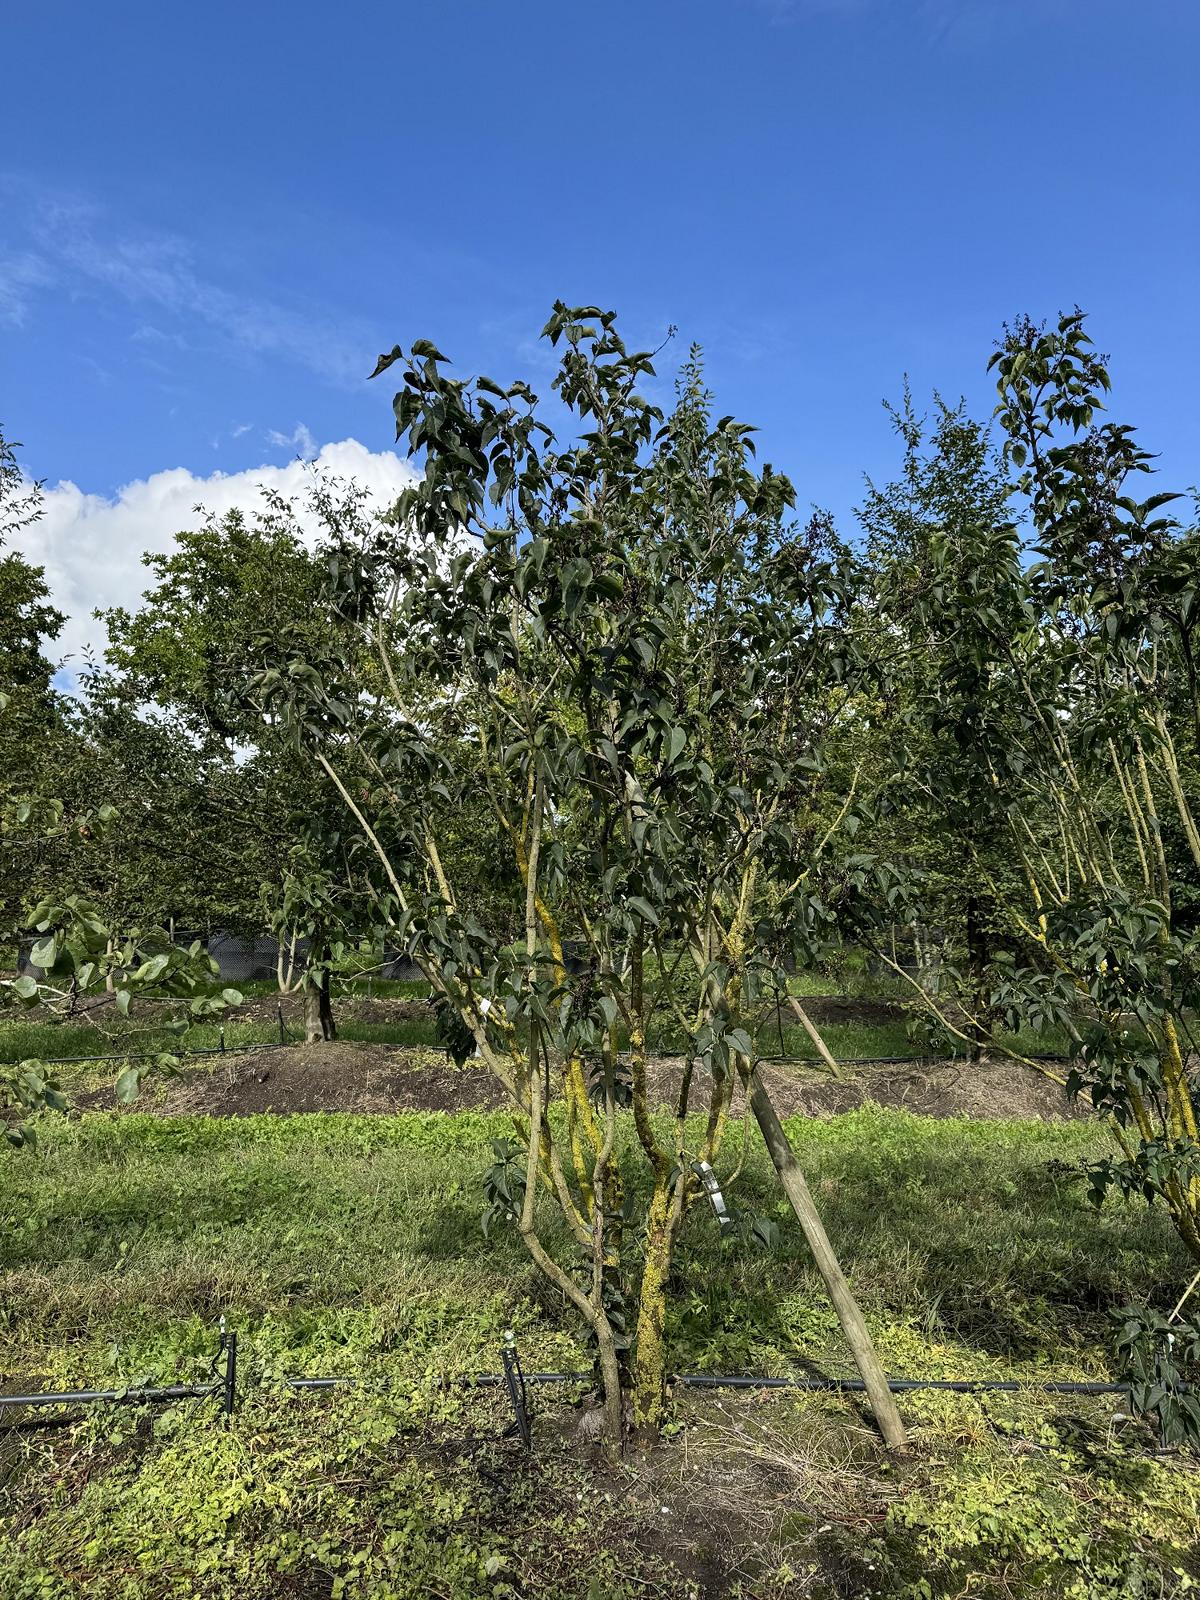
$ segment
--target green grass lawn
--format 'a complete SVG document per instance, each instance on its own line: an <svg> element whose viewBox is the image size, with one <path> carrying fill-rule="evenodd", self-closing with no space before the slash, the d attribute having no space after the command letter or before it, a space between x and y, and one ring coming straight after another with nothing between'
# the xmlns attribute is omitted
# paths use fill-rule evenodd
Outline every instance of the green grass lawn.
<svg viewBox="0 0 1200 1600"><path fill-rule="evenodd" d="M740 1592L749 1600L804 1594L1145 1596L1184 1592L1182 1572L1196 1571L1197 1480L1185 1463L1147 1459L1141 1431L1114 1432L1104 1403L1019 1396L906 1398L915 1445L907 1463L885 1461L849 1402L805 1395L768 1403L683 1397L668 1440L647 1463L597 1466L574 1437L571 1407L543 1393L534 1460L489 1441L505 1422L499 1396L439 1390L436 1375L496 1368L503 1329L513 1326L528 1367L585 1371L590 1359L570 1309L544 1285L511 1232L481 1233L482 1181L493 1137L511 1131L503 1114L227 1119L97 1115L45 1122L36 1154L0 1153L0 1371L12 1382L55 1388L204 1376L222 1313L241 1336L245 1402L229 1428L219 1428L206 1401L140 1417L112 1407L58 1429L0 1433L0 1595L18 1600L77 1597L460 1596L595 1600ZM894 1375L1103 1376L1108 1311L1130 1299L1170 1306L1189 1272L1162 1218L1142 1207L1092 1209L1073 1167L1104 1150L1104 1136L1090 1124L940 1121L871 1109L788 1127L889 1369ZM668 1326L677 1371L849 1371L835 1320L754 1133L737 1201L779 1222L779 1246L767 1253L721 1239L704 1211L690 1217L679 1253ZM670 1571L662 1518L721 1501L742 1483L726 1515L748 1543L740 1591ZM271 1386L281 1373L358 1374L365 1388L303 1398Z"/></svg>
<svg viewBox="0 0 1200 1600"><path fill-rule="evenodd" d="M197 1021L180 1034L139 1021L123 1024L117 1019L106 1019L103 1031L87 1024L26 1020L6 1021L0 1032L0 1063L33 1058L48 1060L100 1057L116 1060L141 1052L171 1051L181 1053L217 1049L223 1036L227 1049L280 1041L278 1022L244 1022L232 1014L226 1021ZM884 1059L917 1060L929 1054L928 1047L909 1036L902 1022L866 1023L851 1021L823 1025L821 1033L835 1057L848 1063ZM338 1035L347 1040L410 1047L437 1045L437 1030L432 1017L365 1022L343 1016L338 1022ZM783 1056L814 1062L819 1058L808 1034L798 1026L769 1022L758 1030L757 1046L764 1057ZM1059 1056L1065 1054L1065 1040L1049 1036L1005 1036L1003 1042L1027 1054ZM675 1051L683 1046L682 1036L665 1029L650 1037L650 1050ZM302 1036L296 1019L287 1022L288 1037L294 1041Z"/></svg>
<svg viewBox="0 0 1200 1600"><path fill-rule="evenodd" d="M97 1059L121 1060L133 1054L164 1051L182 1054L220 1048L222 1039L227 1050L280 1042L278 1022L245 1022L233 1018L223 1022L208 1020L190 1025L183 1033L135 1022L124 1026L107 1024L103 1032L88 1025L40 1021L8 1022L0 1029L0 1061L14 1062L30 1058L58 1061ZM433 1020L410 1020L377 1023L346 1020L339 1027L339 1036L348 1040L408 1046L432 1045L437 1041ZM294 1020L287 1023L287 1038L295 1044L303 1037Z"/></svg>

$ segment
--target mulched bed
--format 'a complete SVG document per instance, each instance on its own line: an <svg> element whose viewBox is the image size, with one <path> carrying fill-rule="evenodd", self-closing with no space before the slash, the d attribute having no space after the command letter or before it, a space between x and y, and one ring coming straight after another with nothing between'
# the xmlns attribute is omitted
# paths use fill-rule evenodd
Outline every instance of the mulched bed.
<svg viewBox="0 0 1200 1600"><path fill-rule="evenodd" d="M462 1069L433 1052L370 1043L334 1042L319 1045L228 1054L149 1085L136 1109L167 1115L241 1116L269 1112L285 1115L326 1111L385 1113L406 1110L458 1111L504 1108L503 1094L484 1069L469 1061ZM1058 1120L1087 1116L1086 1109L1067 1100L1060 1087L1037 1072L1003 1060L977 1063L937 1062L865 1067L842 1083L811 1067L782 1064L761 1067L779 1114L829 1117L871 1102L935 1117L1007 1117ZM674 1109L683 1064L674 1058L651 1062L650 1086L656 1104ZM101 1109L116 1104L108 1086L77 1095L80 1109ZM699 1111L707 1103L708 1077L699 1069L692 1080L691 1107ZM740 1087L733 1098L735 1116L744 1108Z"/></svg>

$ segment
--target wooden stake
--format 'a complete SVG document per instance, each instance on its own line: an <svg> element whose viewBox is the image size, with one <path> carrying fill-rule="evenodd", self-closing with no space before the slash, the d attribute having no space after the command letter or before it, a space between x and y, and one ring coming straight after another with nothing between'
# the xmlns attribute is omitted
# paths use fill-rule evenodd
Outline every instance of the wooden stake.
<svg viewBox="0 0 1200 1600"><path fill-rule="evenodd" d="M887 1445L898 1452L908 1448L905 1430L861 1312L835 1254L806 1181L773 1104L757 1071L750 1075L748 1085L749 1101L782 1185L823 1278L865 1387L877 1424Z"/></svg>

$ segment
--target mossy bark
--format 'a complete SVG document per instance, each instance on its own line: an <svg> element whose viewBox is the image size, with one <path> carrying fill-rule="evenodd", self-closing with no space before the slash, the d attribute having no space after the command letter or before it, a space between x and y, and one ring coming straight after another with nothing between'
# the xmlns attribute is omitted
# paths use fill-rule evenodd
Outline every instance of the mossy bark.
<svg viewBox="0 0 1200 1600"><path fill-rule="evenodd" d="M670 1189L660 1181L655 1189L647 1219L645 1260L639 1296L637 1327L633 1363L633 1421L638 1428L651 1429L661 1426L665 1407L665 1311L674 1233L672 1221Z"/></svg>

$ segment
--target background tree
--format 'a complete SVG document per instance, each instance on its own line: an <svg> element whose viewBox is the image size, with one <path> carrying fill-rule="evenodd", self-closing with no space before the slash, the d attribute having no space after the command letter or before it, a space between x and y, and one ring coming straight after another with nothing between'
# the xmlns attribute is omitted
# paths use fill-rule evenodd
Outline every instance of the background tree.
<svg viewBox="0 0 1200 1600"><path fill-rule="evenodd" d="M184 836L178 816L162 814L161 747L149 761L131 756L123 770L115 770L111 750L100 753L94 726L85 734L86 714L72 710L52 686L54 667L44 650L65 619L50 603L43 571L10 551L0 557L0 839L3 843L2 914L16 944L27 928L35 934L31 960L42 971L0 980L0 1006L37 1007L62 1017L95 1016L105 1010L127 1015L133 998L187 1000L196 1015L212 1014L241 999L232 989L219 998L209 991L216 969L199 948L173 949L166 934L152 926L162 888L157 870L134 891L125 880L132 860L145 864L148 852L136 847L150 837L156 862L171 859L162 844L173 836L179 853ZM0 1071L0 1121L9 1143L31 1142L30 1112L63 1108L66 1101L42 1061L28 1060ZM41 485L23 479L12 447L0 435L0 546L14 532L35 522L42 513ZM127 751L154 739L162 731L124 722L120 742ZM133 1098L145 1067L129 1065L117 1080L121 1098ZM106 794L133 806L131 830L118 808ZM105 909L90 897L100 879L109 898ZM187 794L186 778L176 787L177 798Z"/></svg>
<svg viewBox="0 0 1200 1600"><path fill-rule="evenodd" d="M228 859L228 870L204 875L213 893L192 900L200 926L252 933L268 928L292 956L279 964L280 986L289 987L297 970L314 1016L305 1034L314 1042L334 1036L329 980L333 930L324 913L337 886L338 829L323 827L327 784L315 781L277 728L242 692L265 641L315 628L322 571L307 547L292 503L267 494L253 517L236 509L177 535L171 552L145 558L154 580L137 608L115 608L104 615L111 640L106 655L124 704L149 702L159 709L161 721L191 747L195 772L192 796L202 796ZM329 859L318 861L323 840L329 840Z"/></svg>
<svg viewBox="0 0 1200 1600"><path fill-rule="evenodd" d="M85 811L98 793L123 798L119 818L101 832L75 838L46 840L28 861L28 890L33 899L69 888L86 894L117 928L152 922L192 929L257 927L257 881L246 877L256 864L256 831L247 824L263 801L253 764L235 763L204 752L190 735L160 711L147 711L113 675L95 671L83 674L77 694L66 701L43 762L55 793L71 814Z"/></svg>
<svg viewBox="0 0 1200 1600"><path fill-rule="evenodd" d="M942 789L929 795L931 825L955 830L971 875L993 897L1000 933L983 966L993 1005L1010 1029L1060 1029L1070 1042L1072 1082L1113 1124L1121 1154L1091 1168L1096 1198L1114 1190L1163 1203L1186 1246L1200 1261L1200 1151L1197 1144L1194 1019L1200 1000L1195 892L1200 861L1200 701L1195 663L1200 536L1163 513L1176 496L1134 492L1152 462L1127 426L1099 420L1109 375L1075 311L1048 331L1024 320L1008 330L993 359L1006 458L1013 465L1037 560L1027 565L1014 527L968 528L940 552L936 578L909 609L903 640L909 656L959 654L969 640L987 733L970 747L980 782L946 764ZM961 678L952 676L922 699L923 737L935 742L944 719L956 717ZM1007 871L962 822L971 805L1006 842ZM925 883L908 873L905 889L924 913Z"/></svg>
<svg viewBox="0 0 1200 1600"><path fill-rule="evenodd" d="M1020 544L1011 503L1014 490L1004 458L992 449L987 429L935 396L932 422L917 415L907 389L901 406L890 411L903 447L903 475L881 488L871 482L859 516L868 541L866 555L872 574L870 598L858 615L881 666L871 718L875 740L866 760L876 779L880 827L875 846L921 872L920 921L907 929L921 983L976 1058L990 1042L999 1016L993 998L992 952L998 938L1011 945L1014 929L1002 916L994 883L1007 884L1012 868L1008 817L998 798L995 767L1016 751L1011 676L1004 660L996 661L996 641L1025 631ZM900 971L899 953L883 947L883 958ZM937 1029L946 1044L955 1041L942 1024Z"/></svg>
<svg viewBox="0 0 1200 1600"><path fill-rule="evenodd" d="M0 431L0 805L6 809L37 791L48 767L48 746L58 727L63 705L52 684L55 665L45 652L65 621L64 615L51 604L43 569L29 563L20 553L4 548L13 534L39 520L43 509L42 486L25 478L17 462L16 448ZM28 881L28 852L8 841L0 871L0 943L11 943L31 903Z"/></svg>

